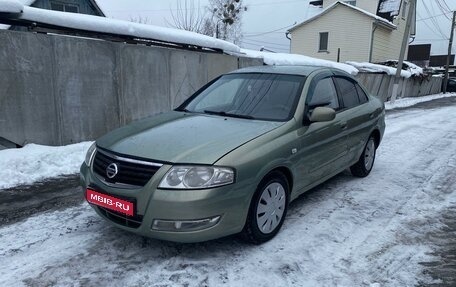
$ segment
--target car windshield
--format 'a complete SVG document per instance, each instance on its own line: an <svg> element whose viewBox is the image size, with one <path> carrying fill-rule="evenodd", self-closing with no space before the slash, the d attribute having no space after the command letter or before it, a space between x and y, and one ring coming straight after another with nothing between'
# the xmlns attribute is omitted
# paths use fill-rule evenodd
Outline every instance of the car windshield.
<svg viewBox="0 0 456 287"><path fill-rule="evenodd" d="M277 74L253 73L246 73L244 74L232 74L224 75L207 87L193 96L180 107L177 109L192 112L214 114L224 116L263 120L280 121L285 121L291 119L296 108L305 78L304 76Z"/></svg>

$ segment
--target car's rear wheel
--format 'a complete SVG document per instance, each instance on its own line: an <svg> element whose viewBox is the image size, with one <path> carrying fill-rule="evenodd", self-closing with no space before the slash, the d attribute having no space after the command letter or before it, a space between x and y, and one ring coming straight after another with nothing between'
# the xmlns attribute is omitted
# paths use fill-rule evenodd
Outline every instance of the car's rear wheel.
<svg viewBox="0 0 456 287"><path fill-rule="evenodd" d="M376 149L375 138L371 135L369 139L367 142L362 154L361 155L357 163L350 167L351 172L354 176L359 177L366 177L371 171L372 170L375 159L376 153Z"/></svg>
<svg viewBox="0 0 456 287"><path fill-rule="evenodd" d="M258 244L265 242L271 239L277 234L281 227L285 218L287 210L289 198L289 185L287 179L282 173L276 171L267 175L261 182L258 187L256 192L253 197L250 208L246 224L243 230L243 234L244 238L253 243Z"/></svg>

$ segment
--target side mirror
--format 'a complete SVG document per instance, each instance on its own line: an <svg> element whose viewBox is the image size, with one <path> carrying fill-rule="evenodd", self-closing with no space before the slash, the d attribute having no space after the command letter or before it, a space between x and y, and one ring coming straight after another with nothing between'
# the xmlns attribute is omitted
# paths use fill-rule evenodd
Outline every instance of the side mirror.
<svg viewBox="0 0 456 287"><path fill-rule="evenodd" d="M312 112L310 116L310 122L324 122L331 121L335 119L336 113L334 109L326 107L316 107Z"/></svg>

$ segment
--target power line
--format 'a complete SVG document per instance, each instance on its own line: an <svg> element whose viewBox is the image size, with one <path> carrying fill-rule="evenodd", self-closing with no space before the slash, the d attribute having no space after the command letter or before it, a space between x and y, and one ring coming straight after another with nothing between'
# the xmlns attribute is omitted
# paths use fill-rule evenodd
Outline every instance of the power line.
<svg viewBox="0 0 456 287"><path fill-rule="evenodd" d="M451 12L446 6L445 8L443 3L442 5L442 2L440 0L436 0L437 5L442 12L445 13ZM452 20L445 14L444 14L447 19L450 20Z"/></svg>
<svg viewBox="0 0 456 287"><path fill-rule="evenodd" d="M248 35L248 33L245 33L245 37L252 37L261 36L267 34L276 32L293 26L297 24L296 23L295 21L293 24L273 30L272 31L262 32L261 33Z"/></svg>
<svg viewBox="0 0 456 287"><path fill-rule="evenodd" d="M425 18L423 18L417 19L417 23L418 22L426 20L433 18L435 18L445 15L453 13L451 12L447 12L449 13L445 13L432 16Z"/></svg>
<svg viewBox="0 0 456 287"><path fill-rule="evenodd" d="M439 32L442 37L447 38L447 37L443 31L441 29L438 23L434 18L430 18L431 20L431 21L436 28L438 32ZM434 14L432 13L431 12L425 1L425 0L420 1L423 3L425 9L429 15L430 15Z"/></svg>
<svg viewBox="0 0 456 287"><path fill-rule="evenodd" d="M435 34L439 34L436 32L435 31L427 22L423 22L429 29L431 31ZM448 38L444 37L442 37L446 39L444 40L448 40ZM417 11L418 16L419 16L419 12Z"/></svg>
<svg viewBox="0 0 456 287"><path fill-rule="evenodd" d="M121 10L117 9L111 10L105 9L111 12L123 12L127 11L146 12L160 12L167 11L180 10L176 8L162 9L142 9L138 8L136 9L123 9ZM245 5L246 7L255 6L279 5L293 3L306 3L302 0L292 0L288 1L279 1L263 3L253 4L249 4ZM184 10L189 11L208 7L205 5L206 6L199 5L201 6L185 9L181 9Z"/></svg>
<svg viewBox="0 0 456 287"><path fill-rule="evenodd" d="M248 44L255 45L259 43L260 44L264 44L278 46L284 47L288 48L290 46L286 44L283 44L269 42L256 40L255 40L241 40L241 42L244 42Z"/></svg>

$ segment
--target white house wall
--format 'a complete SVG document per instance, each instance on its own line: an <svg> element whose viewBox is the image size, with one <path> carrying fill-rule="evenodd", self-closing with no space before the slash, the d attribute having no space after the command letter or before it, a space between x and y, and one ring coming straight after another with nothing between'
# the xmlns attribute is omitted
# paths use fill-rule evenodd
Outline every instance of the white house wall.
<svg viewBox="0 0 456 287"><path fill-rule="evenodd" d="M340 61L369 61L370 43L373 19L361 13L354 11L346 6L340 5L328 13L306 24L299 27L292 32L291 51L293 53L301 54L322 59L337 61L338 48L341 49ZM319 32L329 32L328 49L329 53L318 51L319 47Z"/></svg>

